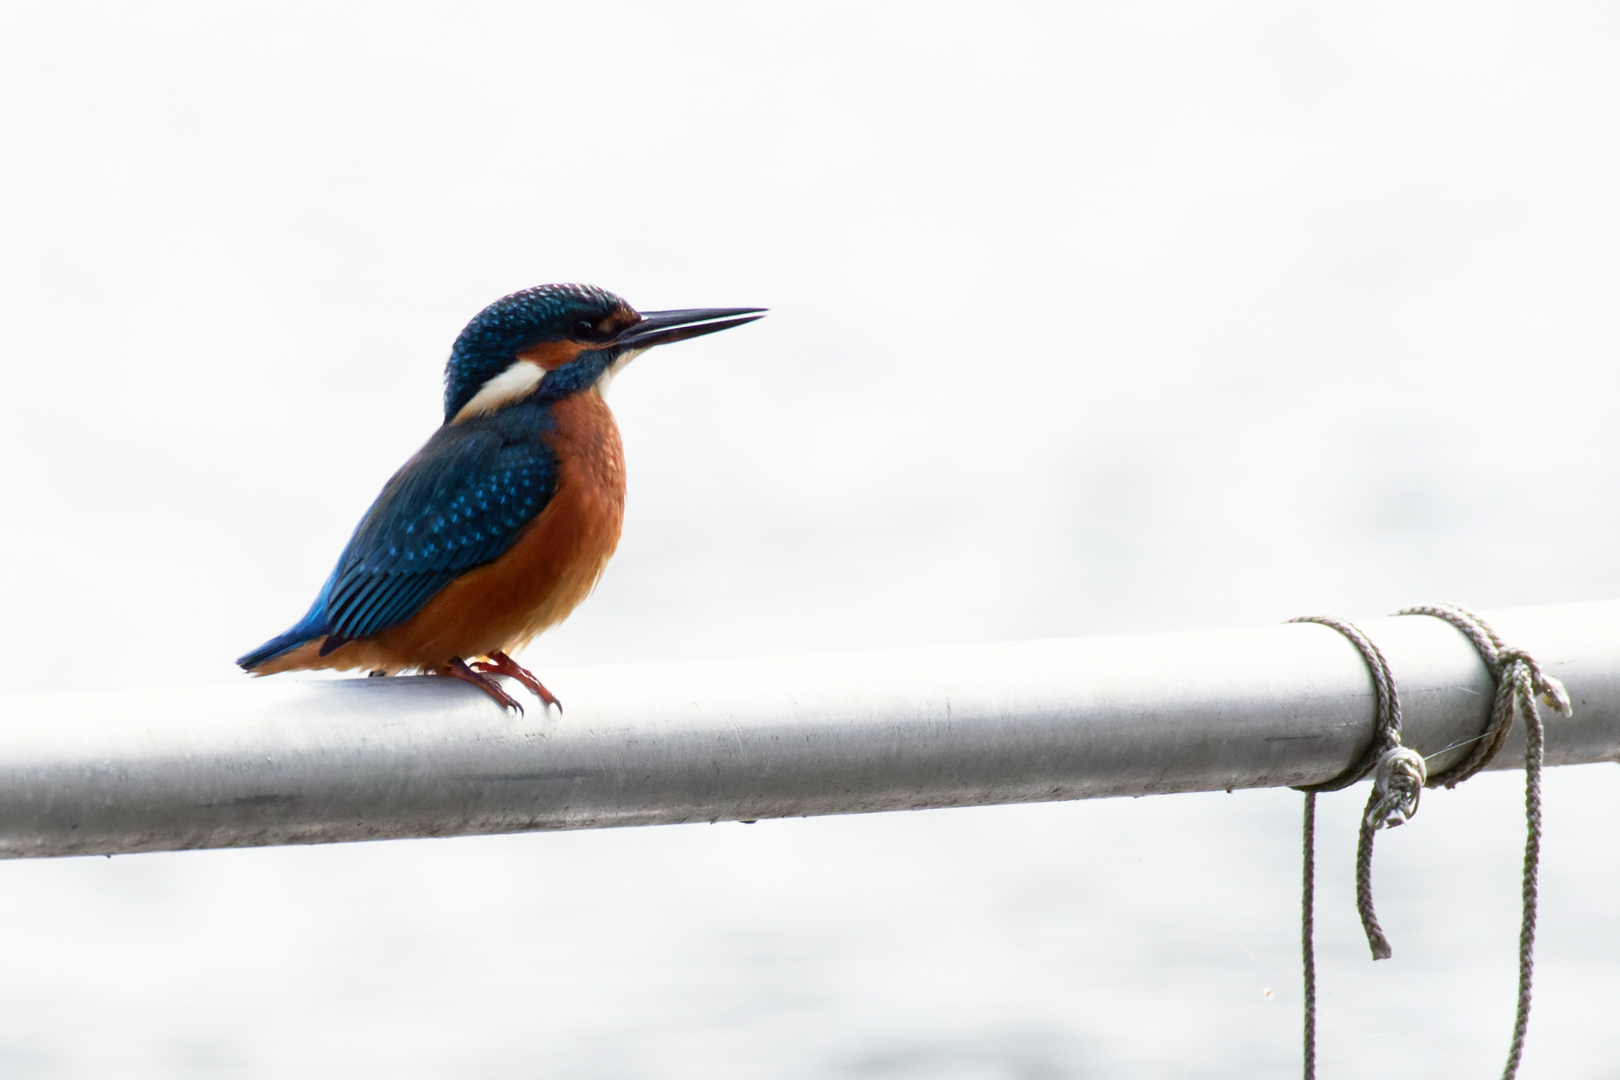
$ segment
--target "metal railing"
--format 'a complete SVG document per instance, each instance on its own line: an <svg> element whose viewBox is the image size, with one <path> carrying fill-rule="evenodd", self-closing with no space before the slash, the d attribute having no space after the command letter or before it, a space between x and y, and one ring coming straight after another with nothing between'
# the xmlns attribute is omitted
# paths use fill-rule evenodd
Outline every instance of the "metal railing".
<svg viewBox="0 0 1620 1080"><path fill-rule="evenodd" d="M0 857L51 856L765 818L1307 784L1344 770L1370 738L1374 699L1367 669L1348 641L1321 625L1287 624L1248 629L1058 640L800 658L543 669L568 711L507 713L474 687L440 678L252 681L230 688L131 693L22 695L0 698ZM1509 642L1526 649L1568 686L1575 716L1547 716L1547 764L1608 761L1620 758L1620 601L1493 611L1486 615ZM1471 645L1456 630L1430 617L1360 620L1391 662L1405 707L1405 743L1444 766L1482 729L1491 698L1491 680ZM1523 735L1516 733L1496 766L1520 763Z"/></svg>

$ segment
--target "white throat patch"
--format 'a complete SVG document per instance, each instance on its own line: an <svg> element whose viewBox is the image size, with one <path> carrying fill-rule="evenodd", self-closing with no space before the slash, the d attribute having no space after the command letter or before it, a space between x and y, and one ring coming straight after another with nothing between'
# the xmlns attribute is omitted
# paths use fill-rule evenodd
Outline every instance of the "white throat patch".
<svg viewBox="0 0 1620 1080"><path fill-rule="evenodd" d="M607 367L599 378L595 387L599 395L605 398L612 381L615 376L634 359L643 353L647 349L629 349L616 358L612 364Z"/></svg>
<svg viewBox="0 0 1620 1080"><path fill-rule="evenodd" d="M529 361L519 360L484 383L473 397L456 414L451 423L457 423L470 418L489 413L529 396L537 389L546 373L539 365Z"/></svg>

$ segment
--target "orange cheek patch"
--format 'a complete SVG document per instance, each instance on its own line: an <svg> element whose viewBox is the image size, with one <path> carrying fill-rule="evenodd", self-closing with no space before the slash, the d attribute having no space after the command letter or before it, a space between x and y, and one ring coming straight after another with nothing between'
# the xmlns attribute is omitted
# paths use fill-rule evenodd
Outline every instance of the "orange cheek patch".
<svg viewBox="0 0 1620 1080"><path fill-rule="evenodd" d="M586 345L576 342L564 340L553 342L548 342L537 345L516 354L518 360L525 361L538 365L543 371L550 371L566 365L575 359L586 349Z"/></svg>

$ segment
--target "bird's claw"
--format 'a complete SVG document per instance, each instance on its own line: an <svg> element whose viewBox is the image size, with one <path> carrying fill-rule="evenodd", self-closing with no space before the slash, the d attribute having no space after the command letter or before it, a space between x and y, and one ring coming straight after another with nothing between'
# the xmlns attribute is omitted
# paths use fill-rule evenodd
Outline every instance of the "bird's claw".
<svg viewBox="0 0 1620 1080"><path fill-rule="evenodd" d="M524 714L523 706L509 694L492 678L471 668L460 658L452 658L450 662L443 666L438 673L471 683L488 694L505 708L515 709L520 716Z"/></svg>
<svg viewBox="0 0 1620 1080"><path fill-rule="evenodd" d="M507 675L517 680L539 698L548 709L554 705L561 714L562 706L559 700L530 671L518 664L503 652L497 651L487 655L487 660L475 662L472 666L474 671L487 675Z"/></svg>

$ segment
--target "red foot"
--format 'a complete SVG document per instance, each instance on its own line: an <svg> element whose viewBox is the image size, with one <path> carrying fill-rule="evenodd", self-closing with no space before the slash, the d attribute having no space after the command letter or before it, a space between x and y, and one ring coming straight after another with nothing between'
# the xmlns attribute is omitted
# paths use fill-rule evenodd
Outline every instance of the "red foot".
<svg viewBox="0 0 1620 1080"><path fill-rule="evenodd" d="M562 712L561 703L531 672L519 665L504 652L496 651L488 655L488 662L477 662L472 667L479 673L507 675L516 679L538 697L547 707L556 706Z"/></svg>
<svg viewBox="0 0 1620 1080"><path fill-rule="evenodd" d="M524 711L522 705L508 694L495 680L468 667L461 658L453 658L438 670L438 674L455 678L471 683L487 693L504 707L514 709L521 715Z"/></svg>

